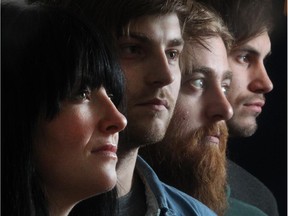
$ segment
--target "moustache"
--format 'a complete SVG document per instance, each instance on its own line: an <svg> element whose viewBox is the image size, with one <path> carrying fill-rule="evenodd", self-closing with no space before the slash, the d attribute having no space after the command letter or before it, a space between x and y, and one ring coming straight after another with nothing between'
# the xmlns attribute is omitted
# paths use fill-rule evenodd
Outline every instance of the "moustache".
<svg viewBox="0 0 288 216"><path fill-rule="evenodd" d="M203 145L203 140L208 136L212 136L217 137L220 141L220 147L219 145L220 150L222 150L226 148L226 144L228 137L228 129L225 122L223 121L216 123L206 126L200 128L195 131L192 136L194 141L195 145Z"/></svg>

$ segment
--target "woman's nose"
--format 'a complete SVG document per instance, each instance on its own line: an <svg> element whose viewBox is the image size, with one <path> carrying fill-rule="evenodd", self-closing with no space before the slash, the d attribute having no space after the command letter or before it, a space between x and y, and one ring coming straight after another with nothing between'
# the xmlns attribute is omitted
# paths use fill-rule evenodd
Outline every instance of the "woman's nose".
<svg viewBox="0 0 288 216"><path fill-rule="evenodd" d="M127 120L125 116L121 113L119 111L115 106L107 95L106 94L107 99L106 97L107 102L106 105L103 110L104 110L105 113L103 117L100 121L99 123L100 125L100 130L105 133L111 133L109 134L117 133L121 131L125 128L127 124Z"/></svg>

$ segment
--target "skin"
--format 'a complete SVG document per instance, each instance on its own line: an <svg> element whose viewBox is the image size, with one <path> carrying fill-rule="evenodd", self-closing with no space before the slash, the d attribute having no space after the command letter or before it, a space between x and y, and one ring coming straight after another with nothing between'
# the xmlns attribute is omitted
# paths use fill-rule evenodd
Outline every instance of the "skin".
<svg viewBox="0 0 288 216"><path fill-rule="evenodd" d="M119 181L121 185L119 195L123 195L130 192L134 170L139 147L143 145L156 142L162 139L165 133L173 113L179 91L181 75L179 65L179 55L183 48L183 41L180 28L179 21L175 13L161 16L154 16L152 15L140 17L132 21L129 26L130 36L123 36L119 38L120 60L126 79L127 118L129 122L126 133L130 140L119 144L119 153L124 152L122 156L117 170Z"/></svg>
<svg viewBox="0 0 288 216"><path fill-rule="evenodd" d="M92 91L88 90L80 93L66 100L61 103L60 111L52 121L42 120L39 124L39 128L37 132L34 147L36 163L46 189L52 215L66 215L77 202L92 195L99 194L111 189L115 186L117 179L115 167L116 167L117 157L116 153L118 140L118 132L124 129L126 125L126 119L116 108L106 93L103 87L98 90L96 89Z"/></svg>
<svg viewBox="0 0 288 216"><path fill-rule="evenodd" d="M121 50L121 62L127 81L127 114L129 122L128 130L133 127L133 133L129 134L132 142L135 140L137 147L141 144L151 143L151 140L158 140L162 139L166 131L169 122L172 115L179 89L180 83L180 71L178 62L179 54L182 50L183 44L178 19L176 15L169 15L160 17L150 16L145 16L133 21L130 26L130 37L126 36L120 38L119 42Z"/></svg>
<svg viewBox="0 0 288 216"><path fill-rule="evenodd" d="M193 72L188 74L184 74L182 78L182 83L174 114L169 127L172 136L172 131L179 130L180 127L183 139L187 138L189 139L196 130L219 123L223 124L223 121L230 119L233 114L232 108L226 97L226 92L229 88L231 81L231 72L228 65L226 49L221 38L217 37L206 39L210 51L198 44L193 45L195 56ZM213 144L213 146L218 146L220 134L215 133L213 134L207 134L207 136L202 138L203 145ZM167 136L169 136L170 132L167 132Z"/></svg>
<svg viewBox="0 0 288 216"><path fill-rule="evenodd" d="M245 136L243 137L251 136L256 131L257 127L256 119L260 114L265 103L265 99L264 95L273 89L273 85L269 77L265 68L264 61L271 51L271 43L267 32L264 33L250 40L244 44L233 49L228 58L231 69L233 72L233 80L231 84L231 89L228 95L229 101L233 107L234 113L233 117L227 122L229 129L229 134L232 136Z"/></svg>

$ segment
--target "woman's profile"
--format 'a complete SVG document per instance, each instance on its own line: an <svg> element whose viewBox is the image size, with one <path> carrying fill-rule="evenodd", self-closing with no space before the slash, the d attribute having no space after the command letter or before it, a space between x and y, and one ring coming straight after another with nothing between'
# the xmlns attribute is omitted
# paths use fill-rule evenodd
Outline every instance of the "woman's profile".
<svg viewBox="0 0 288 216"><path fill-rule="evenodd" d="M1 3L2 31L2 139L2 188L6 191L2 193L4 202L2 208L4 215L55 215L59 216L67 215L78 202L89 197L109 191L115 186L117 179L115 167L117 160L118 133L126 127L126 119L117 109L122 97L123 89L123 79L121 70L115 60L112 50L108 45L110 41L98 31L93 31L85 21L62 9L38 5L28 5L9 1Z"/></svg>

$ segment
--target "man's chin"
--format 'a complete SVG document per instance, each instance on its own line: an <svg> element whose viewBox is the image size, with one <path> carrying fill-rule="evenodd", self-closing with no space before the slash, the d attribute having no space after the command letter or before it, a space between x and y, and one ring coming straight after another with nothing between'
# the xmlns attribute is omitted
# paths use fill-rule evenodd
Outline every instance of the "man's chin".
<svg viewBox="0 0 288 216"><path fill-rule="evenodd" d="M125 143L125 148L136 148L156 143L162 141L166 131L166 129L164 126L152 125L142 125L138 126L134 125L130 125L130 127L127 127L125 132L122 138L122 140L124 139L123 143Z"/></svg>
<svg viewBox="0 0 288 216"><path fill-rule="evenodd" d="M251 119L252 117L251 118L246 120L242 119L239 120L235 118L235 119L233 118L228 121L227 120L227 124L229 132L229 136L232 137L249 137L253 135L256 131L258 127L257 123L255 118Z"/></svg>

